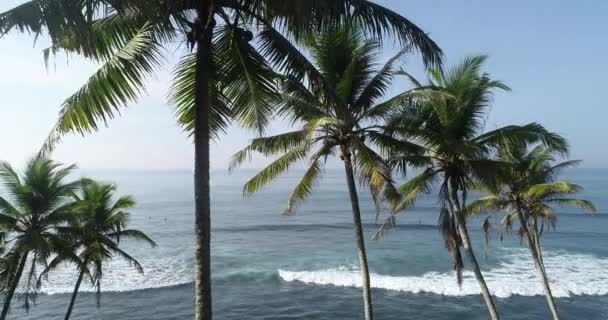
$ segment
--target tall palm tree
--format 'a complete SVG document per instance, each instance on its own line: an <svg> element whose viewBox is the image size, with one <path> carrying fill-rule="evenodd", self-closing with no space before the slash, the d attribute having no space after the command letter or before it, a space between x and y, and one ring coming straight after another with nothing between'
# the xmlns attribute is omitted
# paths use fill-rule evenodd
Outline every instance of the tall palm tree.
<svg viewBox="0 0 608 320"><path fill-rule="evenodd" d="M102 279L104 274L103 264L117 257L125 260L139 272L143 274L143 268L139 262L120 247L120 241L124 239L143 241L155 247L156 243L141 231L134 229L128 229L129 213L124 210L135 207L135 200L130 196L122 196L114 201L114 195L116 191L116 186L112 184L106 184L83 178L82 185L82 195L74 194L77 219L73 227L67 230L60 229L59 231L71 239L72 246L54 258L49 264L43 273L44 276L63 262L74 262L80 272L65 316L66 320L70 318L83 278L87 276L91 281L96 290L98 305L100 300Z"/></svg>
<svg viewBox="0 0 608 320"><path fill-rule="evenodd" d="M29 309L30 301L35 298L36 290L37 264L46 264L49 256L68 245L56 232L57 228L62 226L71 221L73 216L72 208L74 204L71 196L79 185L79 181L66 181L67 176L74 170L75 165L64 166L47 159L38 158L28 161L22 177L6 162L0 162L0 180L6 191L6 196L0 197L0 225L7 234L6 243L11 246L5 258L9 262L7 266L8 270L1 270L7 273L5 299L0 319L6 319L12 299L24 273L26 271L25 308Z"/></svg>
<svg viewBox="0 0 608 320"><path fill-rule="evenodd" d="M503 222L508 230L514 220L519 222L521 230L520 235L526 238L538 276L542 284L550 311L554 320L559 319L559 314L552 295L550 285L543 260L540 242L539 219L543 226L545 222L552 226L555 222L555 215L551 204L576 206L585 210L596 210L591 202L573 197L574 194L580 191L581 187L568 181L556 180L559 173L562 169L577 165L580 161L567 161L555 164L555 158L551 150L542 146L537 146L528 151L528 145L519 143L502 144L499 154L499 159L510 164L500 176L498 188L485 188L490 194L472 202L467 209L467 214L477 214L489 210L506 212Z"/></svg>
<svg viewBox="0 0 608 320"><path fill-rule="evenodd" d="M369 274L361 215L355 176L359 177L364 186L369 187L374 200L379 205L382 200L394 200L399 197L392 185L390 168L374 149L380 141L389 140L404 148L410 147L408 143L399 143L379 130L376 123L395 106L415 92L405 92L382 102L383 97L397 71L395 66L408 49L402 50L380 67L376 69L379 46L377 42L365 41L363 33L356 28L344 26L309 37L302 49L313 59L307 64L310 73L315 74L317 82L302 82L288 74L282 80L281 92L282 104L278 107L279 115L289 118L298 130L273 136L258 138L234 156L230 168L234 169L254 153L260 153L267 156L278 155L277 159L249 180L244 187L244 194L249 195L259 190L297 163L308 158L308 167L289 198L284 214L289 215L294 213L298 204L312 194L313 188L321 176L323 166L327 158L337 153L343 162L352 210L363 290L365 319L373 319Z"/></svg>
<svg viewBox="0 0 608 320"><path fill-rule="evenodd" d="M138 99L145 86L145 78L160 66L164 56L162 47L184 41L196 53L184 55L176 69L171 94L171 102L175 105L179 120L194 137L195 157L195 246L196 268L195 287L197 319L211 319L210 232L209 140L224 129L229 118L233 116L246 126L262 130L271 118L270 102L276 97L271 66L266 59L279 69L292 70L297 77L315 81L315 75L307 73L306 60L290 42L311 28L328 28L349 19L360 25L367 33L380 39L390 33L396 36L402 43L412 45L418 49L429 66L441 63L441 50L421 29L404 17L376 3L366 0L295 0L287 2L267 0L32 0L0 15L0 35L15 29L22 32L47 33L54 43L45 54L63 51L80 54L103 65L78 92L65 101L56 127L44 147L48 153L63 134L73 132L86 133L97 130L99 125L114 117L117 111ZM257 34L258 46L249 44Z"/></svg>
<svg viewBox="0 0 608 320"><path fill-rule="evenodd" d="M411 149L390 148L392 162L398 171L405 171L408 166L423 168L421 172L399 187L399 191L404 195L404 199L393 209L394 213L388 218L375 237L380 236L395 224L395 214L411 205L420 192L430 192L435 182L439 182L440 216L439 220L446 247L453 258L453 266L457 276L458 284L462 282L463 261L461 251L462 246L468 258L492 319L499 318L493 299L485 281L473 249L465 219L465 211L469 184L476 181L483 181L489 184L495 179L494 172L504 164L490 159L491 153L500 141L541 141L546 144L559 148L562 138L545 130L542 126L534 123L522 126L508 126L483 133L484 121L491 106L492 95L495 90L510 90L503 82L491 79L489 74L480 72L486 56L475 56L467 58L460 64L443 73L437 70L431 70L429 85L424 85L410 76L414 87L436 92L423 99L417 99L405 106L402 112L395 113L387 119L386 132L406 142L418 145L424 152L412 154Z"/></svg>

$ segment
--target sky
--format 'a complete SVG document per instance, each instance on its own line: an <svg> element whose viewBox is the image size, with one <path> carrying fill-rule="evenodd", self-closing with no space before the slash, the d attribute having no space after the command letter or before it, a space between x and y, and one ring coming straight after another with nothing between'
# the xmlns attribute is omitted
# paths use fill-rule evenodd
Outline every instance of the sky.
<svg viewBox="0 0 608 320"><path fill-rule="evenodd" d="M512 92L497 94L486 126L488 130L504 125L538 122L568 138L572 146L571 158L584 160L583 167L608 168L607 90L608 25L604 22L608 13L608 2L601 0L575 1L525 0L503 1L469 0L465 1L437 0L382 0L378 2L405 16L431 35L445 52L447 66L457 63L466 55L485 54L490 56L486 69L494 78L504 81L512 88ZM0 159L19 166L36 153L55 123L62 102L80 87L98 66L74 57L57 56L49 68L45 67L42 51L49 44L48 39L40 38L35 45L33 37L19 34L10 34L0 40ZM147 91L138 102L121 111L121 115L97 132L86 136L72 135L65 138L54 153L54 158L64 163L77 163L83 169L191 170L193 164L193 144L177 124L166 97L172 67L168 62L166 67L148 80ZM216 171L225 169L231 155L246 145L255 133L233 127L217 142L212 143L211 165ZM419 57L412 55L404 63L403 68L419 76L424 76ZM20 0L2 0L0 11L6 10L24 1ZM278 119L269 131L273 133L290 129ZM267 159L255 158L245 167L258 167L266 164ZM393 92L407 89L407 82L395 81ZM396 48L387 47L382 55L386 60ZM169 51L174 56L184 53L183 49Z"/></svg>

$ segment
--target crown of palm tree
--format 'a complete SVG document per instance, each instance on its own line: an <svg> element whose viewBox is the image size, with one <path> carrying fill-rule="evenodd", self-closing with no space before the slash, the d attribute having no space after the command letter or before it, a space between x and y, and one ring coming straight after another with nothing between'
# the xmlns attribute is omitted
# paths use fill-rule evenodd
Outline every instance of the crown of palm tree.
<svg viewBox="0 0 608 320"><path fill-rule="evenodd" d="M540 141L558 151L567 153L567 144L559 135L549 132L536 122L521 126L512 125L485 132L485 120L490 109L494 90L510 90L503 82L491 79L489 74L480 72L486 56L474 56L467 58L460 64L443 74L438 70L430 71L429 85L422 85L419 81L408 75L415 87L426 90L428 94L421 99L416 99L414 104L407 105L399 112L390 114L387 120L386 132L401 139L419 145L414 150L423 150L423 153L411 153L411 150L401 150L393 148L391 161L398 170L405 172L409 165L426 169L399 189L406 194L429 191L435 178L440 174L447 178L453 179L462 190L466 190L466 185L477 180L493 179L495 170L505 163L491 159L492 153L502 143L515 141L524 143ZM394 211L404 209L410 202L404 201Z"/></svg>
<svg viewBox="0 0 608 320"><path fill-rule="evenodd" d="M73 220L72 212L74 205L71 196L80 185L78 181L66 182L68 175L75 169L75 165L65 166L47 159L37 158L28 161L22 177L6 162L0 163L0 180L6 191L6 196L0 196L0 223L5 237L4 244L11 246L4 259L2 273L7 276L3 281L7 285L16 285L19 280L18 267L27 258L29 262L24 291L24 302L26 309L29 309L31 301L35 300L37 292L36 282L37 274L36 264L45 265L50 256L66 246L66 241L57 235L56 229ZM6 286L1 290L8 290Z"/></svg>
<svg viewBox="0 0 608 320"><path fill-rule="evenodd" d="M245 184L244 189L245 194L254 193L298 162L308 158L309 167L291 195L285 214L292 214L298 202L309 196L322 171L322 167L327 157L340 153L341 157L352 156L361 182L369 186L377 203L383 198L390 200L397 196L392 185L390 168L374 149L390 145L408 149L413 145L399 141L382 132L376 122L405 100L415 96L417 92L405 92L383 101L391 81L398 73L396 65L408 51L406 47L382 65L378 65L379 46L377 42L366 41L359 28L344 27L309 36L304 42L302 50L313 59L305 64L310 73L318 75L316 82L300 81L292 74L288 73L281 77L280 95L282 102L278 108L278 114L289 119L298 130L273 136L254 139L252 143L234 156L229 168L234 169L254 153L260 153L266 156L279 155L277 159Z"/></svg>
<svg viewBox="0 0 608 320"><path fill-rule="evenodd" d="M121 239L128 239L145 242L155 247L156 243L140 230L127 229L130 214L126 210L134 207L136 203L131 196L123 196L115 200L114 196L117 189L114 184L106 184L83 178L81 194L76 193L72 195L74 199L74 213L77 219L68 227L60 228L59 232L61 236L69 240L70 246L65 248L47 265L40 278L47 276L49 272L57 268L60 264L67 262L75 264L79 271L88 276L96 289L97 301L99 306L104 263L117 257L125 260L139 272L144 273L142 265L133 257L119 246Z"/></svg>
<svg viewBox="0 0 608 320"><path fill-rule="evenodd" d="M467 212L472 215L476 215L488 210L495 211L506 211L503 220L503 224L507 230L511 229L512 224L517 218L517 211L521 209L526 221L539 217L543 222L542 229L546 223L550 226L555 226L556 218L553 206L575 206L587 211L595 211L595 207L590 201L573 197L583 189L580 185L564 180L558 180L559 173L565 168L574 167L580 164L580 160L570 160L556 163L555 151L550 148L538 144L529 150L526 143L507 143L501 145L498 152L498 159L508 164L497 174L498 180L498 188L490 188L482 185L477 188L481 191L485 191L490 194L470 203Z"/></svg>
<svg viewBox="0 0 608 320"><path fill-rule="evenodd" d="M455 199L451 199L451 192L461 192L461 204L466 207L468 185L482 182L489 185L495 182L496 172L504 166L503 162L492 159L492 153L502 143L506 141L533 142L540 141L562 152L568 151L562 137L549 132L540 125L535 123L522 126L512 125L485 132L485 120L491 107L494 90L509 90L508 86L499 81L491 79L490 75L481 71L487 56L472 56L466 58L459 64L443 73L439 70L431 70L429 74L429 83L424 85L408 74L404 73L411 81L415 88L430 93L406 105L398 112L389 115L386 126L386 133L402 140L418 146L418 148L403 149L391 148L391 163L399 171L405 172L408 166L423 168L421 172L399 187L398 191L404 196L375 236L377 239L396 225L395 214L412 205L419 193L429 193L437 181L440 185L439 194L441 206L439 222L447 247L454 259L454 267L457 272L459 284L462 278L462 258L459 249L462 244L456 228L455 218L452 209ZM423 151L412 153L414 149Z"/></svg>

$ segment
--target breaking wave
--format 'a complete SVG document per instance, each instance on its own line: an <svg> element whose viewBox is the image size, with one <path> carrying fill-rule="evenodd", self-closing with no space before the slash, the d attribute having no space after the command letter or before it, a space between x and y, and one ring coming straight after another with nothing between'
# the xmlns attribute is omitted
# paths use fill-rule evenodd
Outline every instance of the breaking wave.
<svg viewBox="0 0 608 320"><path fill-rule="evenodd" d="M546 252L545 263L550 280L553 293L555 297L569 297L575 295L608 295L608 260L582 254L562 254L554 252ZM507 260L500 265L492 269L483 272L488 286L495 296L505 298L515 295L526 296L543 295L544 291L535 273L533 263L526 249L512 250ZM453 272L440 273L432 272L417 276L393 276L371 273L371 286L376 288L413 293L429 293L448 296L458 296L475 295L480 293L478 286L471 271L465 271L462 287L457 285ZM289 282L294 281L311 284L350 287L361 287L359 272L356 268L341 267L341 268L312 271L296 271L278 270L281 279Z"/></svg>

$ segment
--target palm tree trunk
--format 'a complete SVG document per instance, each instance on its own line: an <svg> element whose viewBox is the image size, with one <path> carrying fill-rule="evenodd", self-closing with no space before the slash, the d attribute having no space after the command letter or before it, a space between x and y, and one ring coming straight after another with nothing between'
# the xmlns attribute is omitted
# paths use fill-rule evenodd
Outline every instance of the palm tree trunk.
<svg viewBox="0 0 608 320"><path fill-rule="evenodd" d="M364 306L364 315L366 320L372 320L373 318L372 301L370 283L370 278L366 253L364 237L359 204L351 158L351 156L347 147L343 147L342 150L344 157L344 162L351 204L354 223L360 268L362 282Z"/></svg>
<svg viewBox="0 0 608 320"><path fill-rule="evenodd" d="M82 281L84 276L84 270L81 270L72 295L64 320L68 320L70 318L79 290Z"/></svg>
<svg viewBox="0 0 608 320"><path fill-rule="evenodd" d="M536 227L536 223L533 224L533 230L530 230L527 225L526 221L520 208L519 207L517 213L524 233L528 241L528 245L531 252L537 273L538 276L543 286L548 306L554 320L560 320L559 316L548 278L540 253L540 249Z"/></svg>
<svg viewBox="0 0 608 320"><path fill-rule="evenodd" d="M200 0L198 10L198 18L194 28L198 28L195 32L197 44L197 53L195 103L195 122L194 135L195 157L194 181L195 203L195 254L196 264L195 287L195 320L212 320L211 276L210 263L211 254L210 241L210 161L209 146L210 139L209 124L209 89L210 81L208 72L212 54L211 50L213 23L213 0Z"/></svg>
<svg viewBox="0 0 608 320"><path fill-rule="evenodd" d="M15 292L16 288L18 285L26 263L28 254L27 252L21 259L15 276L10 284L10 288L6 295L2 313L0 316L0 320L5 320L8 314L10 307L11 302Z"/></svg>
<svg viewBox="0 0 608 320"><path fill-rule="evenodd" d="M540 234L538 229L538 225L537 218L533 216L533 228L532 232L534 243L542 269L544 270L545 268L542 252L540 244Z"/></svg>
<svg viewBox="0 0 608 320"><path fill-rule="evenodd" d="M454 215L459 234L462 240L462 244L470 262L476 279L480 287L483 298L486 304L492 320L498 320L499 316L495 305L480 268L474 252L466 224L466 220L462 211L458 195L458 189L452 185L450 196L453 206Z"/></svg>

